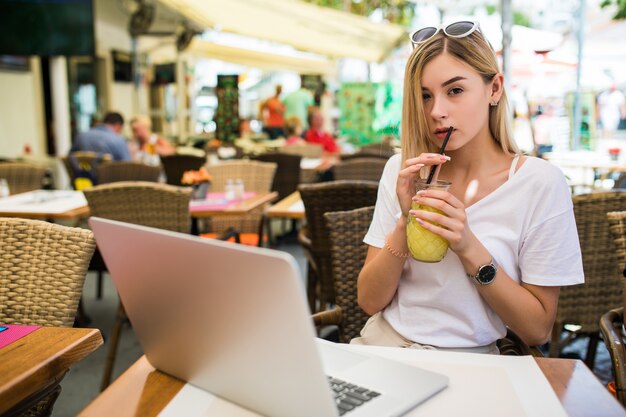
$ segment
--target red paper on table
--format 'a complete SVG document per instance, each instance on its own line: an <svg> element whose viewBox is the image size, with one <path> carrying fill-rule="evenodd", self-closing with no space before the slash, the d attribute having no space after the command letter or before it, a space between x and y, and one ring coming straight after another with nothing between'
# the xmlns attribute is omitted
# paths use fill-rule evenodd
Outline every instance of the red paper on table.
<svg viewBox="0 0 626 417"><path fill-rule="evenodd" d="M5 328L3 331L0 331L0 349L27 335L42 327L40 326L14 325L0 324L0 329Z"/></svg>
<svg viewBox="0 0 626 417"><path fill-rule="evenodd" d="M243 200L250 198L256 194L256 192L245 192L243 198L244 199L227 200L225 197L225 193L208 193L206 199L202 200L192 200L190 203L190 211L193 212L225 210L228 206L239 203Z"/></svg>

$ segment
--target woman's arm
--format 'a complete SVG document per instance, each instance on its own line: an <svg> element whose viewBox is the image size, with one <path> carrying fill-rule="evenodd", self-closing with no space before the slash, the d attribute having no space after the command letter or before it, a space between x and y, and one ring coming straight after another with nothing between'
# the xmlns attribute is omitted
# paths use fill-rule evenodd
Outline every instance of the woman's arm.
<svg viewBox="0 0 626 417"><path fill-rule="evenodd" d="M403 267L408 254L408 249L406 241L406 218L404 217L397 222L393 232L386 236L385 248L369 247L364 265L358 277L357 288L359 306L367 313L372 316L390 303L397 289Z"/></svg>
<svg viewBox="0 0 626 417"><path fill-rule="evenodd" d="M417 157L409 159L404 163L404 167L399 173L396 182L396 193L400 206L401 214L395 225L394 229L386 236L384 248L370 247L362 270L359 275L357 287L358 291L358 303L365 312L372 315L386 307L391 301L396 292L404 264L408 255L408 248L406 240L406 229L408 212L411 206L411 199L415 193L415 187L414 183L423 167L442 164L449 160L449 157L437 154L425 153Z"/></svg>

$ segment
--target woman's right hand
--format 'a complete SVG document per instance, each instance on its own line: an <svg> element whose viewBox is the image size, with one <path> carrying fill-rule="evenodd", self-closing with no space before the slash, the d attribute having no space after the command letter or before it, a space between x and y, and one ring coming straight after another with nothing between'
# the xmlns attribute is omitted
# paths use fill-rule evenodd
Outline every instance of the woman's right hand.
<svg viewBox="0 0 626 417"><path fill-rule="evenodd" d="M404 163L404 168L399 172L396 187L396 192L401 208L403 217L407 217L411 208L412 198L415 194L415 182L419 177L420 170L426 166L441 165L449 160L448 156L435 153L423 153L416 157L408 159Z"/></svg>

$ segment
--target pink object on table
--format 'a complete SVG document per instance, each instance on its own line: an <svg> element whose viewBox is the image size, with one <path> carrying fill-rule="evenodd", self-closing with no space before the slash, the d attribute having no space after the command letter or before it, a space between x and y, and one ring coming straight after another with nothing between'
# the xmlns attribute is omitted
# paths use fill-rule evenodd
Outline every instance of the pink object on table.
<svg viewBox="0 0 626 417"><path fill-rule="evenodd" d="M202 200L192 200L190 204L190 212L224 210L229 206L238 203L243 200L250 198L256 194L256 192L245 192L243 198L244 199L226 200L225 193L208 193L206 199Z"/></svg>
<svg viewBox="0 0 626 417"><path fill-rule="evenodd" d="M0 332L0 349L27 335L42 327L40 326L14 325L0 324L0 328L6 328L5 330Z"/></svg>

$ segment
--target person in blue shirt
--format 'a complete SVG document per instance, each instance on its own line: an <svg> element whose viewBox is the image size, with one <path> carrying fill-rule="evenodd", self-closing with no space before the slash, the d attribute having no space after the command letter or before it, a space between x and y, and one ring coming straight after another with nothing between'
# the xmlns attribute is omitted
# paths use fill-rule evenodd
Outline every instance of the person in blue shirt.
<svg viewBox="0 0 626 417"><path fill-rule="evenodd" d="M127 161L131 160L130 152L127 144L124 138L120 136L124 123L122 115L116 112L108 112L103 119L103 123L94 127L88 131L79 134L69 152L82 151L92 151L101 154L111 154L113 161Z"/></svg>

